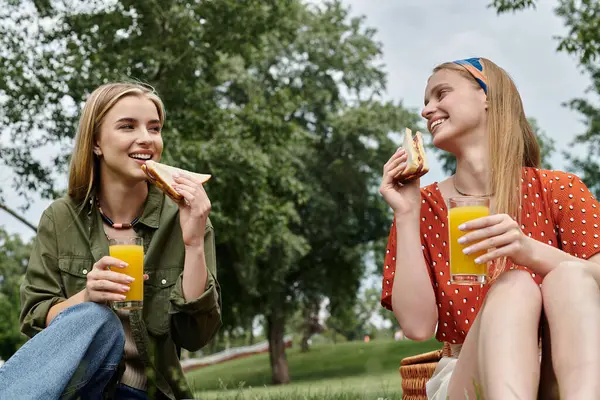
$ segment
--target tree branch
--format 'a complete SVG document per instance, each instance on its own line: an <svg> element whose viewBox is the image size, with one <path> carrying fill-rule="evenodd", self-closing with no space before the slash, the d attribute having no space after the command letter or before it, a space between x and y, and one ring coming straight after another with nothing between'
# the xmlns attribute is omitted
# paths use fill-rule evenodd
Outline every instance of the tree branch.
<svg viewBox="0 0 600 400"><path fill-rule="evenodd" d="M33 224L28 221L23 217L13 210L9 208L9 207L2 203L0 203L0 208L24 224L29 227L35 232L37 233L37 227Z"/></svg>

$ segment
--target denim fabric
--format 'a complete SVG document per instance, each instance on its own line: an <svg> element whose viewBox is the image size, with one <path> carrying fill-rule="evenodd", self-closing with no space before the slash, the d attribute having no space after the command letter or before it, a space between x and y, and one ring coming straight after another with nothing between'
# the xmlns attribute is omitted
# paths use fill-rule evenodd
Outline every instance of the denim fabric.
<svg viewBox="0 0 600 400"><path fill-rule="evenodd" d="M0 399L61 399L68 400L77 398L86 399L100 399L106 385L116 371L123 353L125 337L121 323L115 313L106 306L90 302L86 302L69 307L58 314L46 329L44 329L27 342L0 369Z"/></svg>
<svg viewBox="0 0 600 400"><path fill-rule="evenodd" d="M123 384L119 384L116 389L115 396L114 395L115 400L148 400L148 396L146 392L138 389L133 388Z"/></svg>

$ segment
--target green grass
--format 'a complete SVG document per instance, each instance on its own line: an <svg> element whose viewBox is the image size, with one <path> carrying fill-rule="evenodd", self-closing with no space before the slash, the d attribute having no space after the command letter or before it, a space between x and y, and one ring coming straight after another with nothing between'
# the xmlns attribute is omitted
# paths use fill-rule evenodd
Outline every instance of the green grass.
<svg viewBox="0 0 600 400"><path fill-rule="evenodd" d="M369 343L355 342L312 346L310 352L302 353L296 348L286 351L292 384L280 386L271 386L271 373L268 354L262 354L203 368L189 373L188 380L196 394L196 398L209 399L238 399L242 400L267 399L323 399L350 400L367 398L372 399L401 399L401 381L398 371L400 360L404 357L441 348L440 344L433 340L420 343L409 341L394 342L389 340L375 341Z"/></svg>

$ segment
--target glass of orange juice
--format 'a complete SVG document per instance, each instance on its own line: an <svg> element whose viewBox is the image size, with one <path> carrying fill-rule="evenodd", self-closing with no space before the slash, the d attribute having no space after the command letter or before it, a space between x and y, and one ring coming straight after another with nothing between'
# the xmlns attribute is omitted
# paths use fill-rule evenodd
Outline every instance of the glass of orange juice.
<svg viewBox="0 0 600 400"><path fill-rule="evenodd" d="M124 268L115 269L115 272L126 274L134 278L133 282L129 284L130 290L125 293L126 299L123 301L117 301L113 302L113 308L128 310L141 309L143 305L143 288L144 284L143 273L143 269L144 251L142 238L138 237L131 237L127 238L117 238L109 240L109 255L123 261L129 265Z"/></svg>
<svg viewBox="0 0 600 400"><path fill-rule="evenodd" d="M450 258L450 280L452 284L465 285L473 285L482 284L486 282L488 272L486 264L478 264L474 262L476 258L485 253L485 251L476 252L471 254L464 254L463 249L474 243L462 245L458 243L458 239L467 233L458 229L461 224L479 218L490 215L489 198L485 197L465 197L453 197L449 198L449 210L448 214Z"/></svg>

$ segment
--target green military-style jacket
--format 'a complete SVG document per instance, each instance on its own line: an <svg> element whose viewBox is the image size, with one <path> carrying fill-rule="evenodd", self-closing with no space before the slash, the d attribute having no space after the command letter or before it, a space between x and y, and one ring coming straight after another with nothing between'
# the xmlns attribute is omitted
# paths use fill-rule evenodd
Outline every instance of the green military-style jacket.
<svg viewBox="0 0 600 400"><path fill-rule="evenodd" d="M142 217L135 226L137 234L143 238L145 254L144 269L150 278L144 283L144 303L143 310L130 311L131 330L140 356L146 367L148 378L148 394L153 398L183 399L193 397L185 379L178 357L178 348L197 351L210 341L221 325L221 312L220 287L217 280L214 231L209 219L205 235L205 254L208 271L206 291L197 299L185 301L182 290L182 281L185 251L179 220L178 206L151 184ZM108 241L103 229L103 222L97 208L92 202L83 206L76 204L70 197L66 196L53 202L43 213L41 217L24 281L21 287L21 332L32 337L45 328L47 313L51 307L83 290L86 285L86 275L100 258L109 254Z"/></svg>

